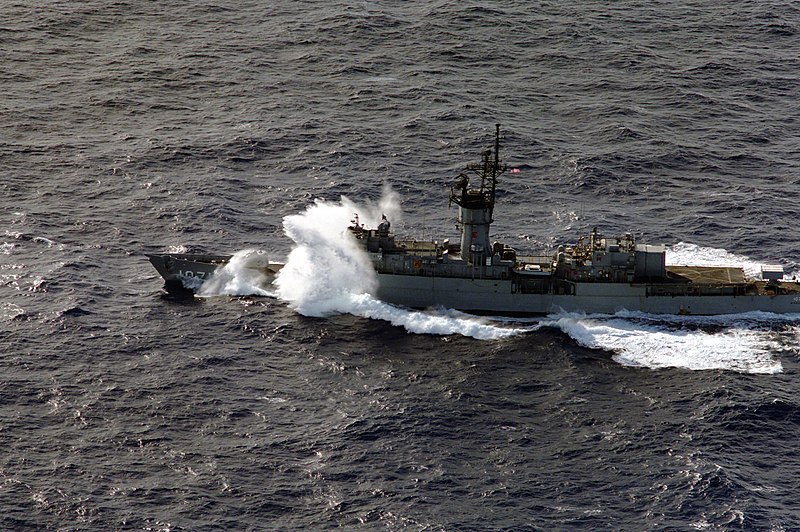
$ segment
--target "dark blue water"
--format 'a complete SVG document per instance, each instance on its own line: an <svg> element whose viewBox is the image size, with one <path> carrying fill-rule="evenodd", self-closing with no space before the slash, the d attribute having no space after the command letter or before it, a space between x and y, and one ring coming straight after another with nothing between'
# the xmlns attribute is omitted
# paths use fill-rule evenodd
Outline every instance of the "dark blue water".
<svg viewBox="0 0 800 532"><path fill-rule="evenodd" d="M572 240L588 225L674 245L673 254L704 260L779 263L792 273L800 267L796 226L800 185L800 8L781 2L506 2L96 2L0 3L0 202L0 529L84 530L409 529L413 530L556 529L800 529L797 443L800 439L800 320L763 315L692 321L633 315L609 317L556 316L523 325L529 332L483 341L464 334L425 334L425 327L351 315L303 316L279 298L222 296L190 300L169 298L143 253L170 250L230 252L255 247L283 258L293 246L282 230L283 217L303 212L314 200L376 202L386 183L401 197L402 214L391 221L399 237L456 237L446 192L452 178L490 142L495 123L504 124L503 158L517 170L502 179L492 236L524 250ZM440 310L422 316L471 321ZM485 326L502 329L518 325L490 320Z"/></svg>

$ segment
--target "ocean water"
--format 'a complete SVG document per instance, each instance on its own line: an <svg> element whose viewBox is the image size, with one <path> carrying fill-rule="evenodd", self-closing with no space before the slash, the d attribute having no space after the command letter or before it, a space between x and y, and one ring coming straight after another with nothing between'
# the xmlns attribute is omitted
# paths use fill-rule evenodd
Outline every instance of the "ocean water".
<svg viewBox="0 0 800 532"><path fill-rule="evenodd" d="M371 298L369 277L336 228L354 212L368 218L387 211L398 237L456 238L447 192L451 180L491 142L495 122L503 127L502 159L518 172L502 176L492 236L521 250L549 249L594 226L610 234L632 231L641 242L670 244L669 260L737 264L755 272L761 263L782 264L790 276L800 271L796 224L800 186L800 6L783 2L444 2L287 2L0 2L0 203L0 528L10 530L356 530L799 529L800 317L752 314L711 318L564 314L526 320L469 316L446 308L411 312ZM275 286L263 291L236 266L201 298L169 297L143 253L163 251L230 252L239 260L288 259L291 267Z"/></svg>

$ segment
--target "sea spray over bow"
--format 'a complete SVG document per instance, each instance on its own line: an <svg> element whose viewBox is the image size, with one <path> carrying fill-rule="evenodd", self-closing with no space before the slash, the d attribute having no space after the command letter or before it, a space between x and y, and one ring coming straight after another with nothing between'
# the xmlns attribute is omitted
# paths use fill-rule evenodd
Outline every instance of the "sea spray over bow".
<svg viewBox="0 0 800 532"><path fill-rule="evenodd" d="M480 339L495 339L517 334L525 330L494 326L479 318L447 311L421 312L397 307L374 298L378 279L369 257L346 228L351 225L354 214L368 226L375 226L384 212L391 219L398 220L400 211L396 194L388 188L384 188L384 193L377 206L360 206L343 197L338 204L317 200L302 213L284 217L284 231L296 244L274 283L279 297L301 314L320 317L338 313L347 313L367 318L384 320L414 333L429 334L460 334Z"/></svg>
<svg viewBox="0 0 800 532"><path fill-rule="evenodd" d="M264 250L245 249L236 253L224 267L218 269L211 278L201 284L196 295L206 297L222 295L249 295L268 296L272 294L269 290L269 280L262 269L269 266L269 257Z"/></svg>
<svg viewBox="0 0 800 532"><path fill-rule="evenodd" d="M318 199L302 213L285 217L283 223L285 232L297 245L290 253L287 262L275 280L278 296L300 313L309 316L324 316L336 313L346 313L352 308L353 297L373 293L377 285L376 275L367 255L358 248L358 244L346 228L350 225L355 209L352 203L344 198L340 204L330 204Z"/></svg>

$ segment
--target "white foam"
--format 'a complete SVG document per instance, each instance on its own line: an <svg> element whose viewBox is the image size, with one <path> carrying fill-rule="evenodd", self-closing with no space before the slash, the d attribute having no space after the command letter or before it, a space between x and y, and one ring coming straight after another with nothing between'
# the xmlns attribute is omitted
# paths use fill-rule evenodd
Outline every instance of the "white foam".
<svg viewBox="0 0 800 532"><path fill-rule="evenodd" d="M343 199L342 203L337 205L318 200L301 214L286 216L283 222L285 232L296 244L276 279L277 295L301 314L318 317L338 313L346 313L352 305L350 296L374 292L377 282L376 276L366 253L360 250L354 237L346 230L357 208L354 204Z"/></svg>
<svg viewBox="0 0 800 532"><path fill-rule="evenodd" d="M198 290L197 295L201 297L206 297L222 295L235 295L240 296L249 295L272 296L270 286L272 279L263 273L263 269L269 262L267 253L261 250L246 249L236 253L224 267L215 271L213 275L202 283ZM195 278L187 281L198 280Z"/></svg>
<svg viewBox="0 0 800 532"><path fill-rule="evenodd" d="M25 310L21 307L12 303L4 302L0 304L0 321L11 321L16 317L25 313Z"/></svg>
<svg viewBox="0 0 800 532"><path fill-rule="evenodd" d="M167 249L168 253L179 254L183 254L188 253L188 247L184 245L172 245Z"/></svg>
<svg viewBox="0 0 800 532"><path fill-rule="evenodd" d="M40 243L45 245L45 246L49 248L55 246L56 242L47 238L38 236L32 238L32 241L36 243Z"/></svg>
<svg viewBox="0 0 800 532"><path fill-rule="evenodd" d="M318 200L302 213L284 217L284 231L296 244L274 282L279 297L301 314L311 316L324 316L340 313L347 313L362 317L387 321L412 333L445 335L460 334L479 339L496 339L519 333L524 330L493 325L484 320L451 311L437 310L422 312L405 309L380 301L373 295L377 286L376 274L368 256L346 229L354 213L358 215L361 222L370 227L376 226L384 212L393 222L400 218L397 195L385 187L383 197L377 205L358 205L343 197L337 205Z"/></svg>
<svg viewBox="0 0 800 532"><path fill-rule="evenodd" d="M442 308L429 310L424 312L405 309L391 305L376 299L368 294L361 294L352 298L349 313L363 317L388 321L393 325L404 327L407 331L420 334L428 334L443 335L458 334L482 340L491 340L505 338L529 331L529 328L511 328L492 324L489 320Z"/></svg>
<svg viewBox="0 0 800 532"><path fill-rule="evenodd" d="M556 327L562 330L582 346L614 352L613 359L622 365L655 368L676 367L694 370L722 369L748 373L777 373L782 371L782 365L772 354L779 349L773 332L758 329L759 320L768 319L772 316L765 313L752 313L757 315L720 316L708 318L674 317L663 319L658 316L635 313L623 313L614 316L567 314L554 315L541 322L540 326ZM697 327L704 324L722 327L723 331L710 333ZM784 320L799 320L800 316L794 315Z"/></svg>

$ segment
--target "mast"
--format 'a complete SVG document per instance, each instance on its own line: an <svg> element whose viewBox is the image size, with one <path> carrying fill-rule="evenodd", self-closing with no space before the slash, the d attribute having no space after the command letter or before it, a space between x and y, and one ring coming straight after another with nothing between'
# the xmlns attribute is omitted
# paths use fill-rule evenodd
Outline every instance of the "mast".
<svg viewBox="0 0 800 532"><path fill-rule="evenodd" d="M489 229L493 219L493 210L495 202L497 177L506 170L506 166L501 164L499 156L500 124L496 124L494 148L483 151L481 164L467 166L466 170L477 178L474 186L470 186L470 177L467 172L460 174L451 189L450 201L459 206L458 222L461 229L461 258L476 266L484 263L486 258L491 258L491 248L489 242Z"/></svg>

